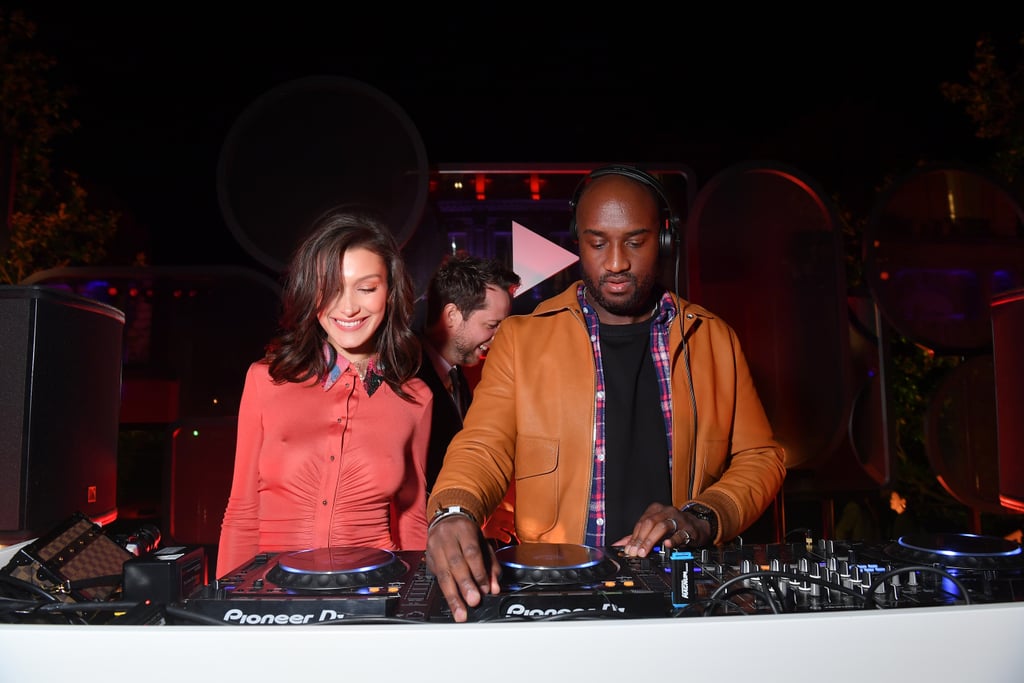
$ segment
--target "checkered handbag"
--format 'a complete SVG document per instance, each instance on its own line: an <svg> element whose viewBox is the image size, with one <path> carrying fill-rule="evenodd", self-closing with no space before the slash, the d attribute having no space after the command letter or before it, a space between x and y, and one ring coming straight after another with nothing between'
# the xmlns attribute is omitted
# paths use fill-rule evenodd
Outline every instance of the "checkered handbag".
<svg viewBox="0 0 1024 683"><path fill-rule="evenodd" d="M76 513L40 538L19 550L1 572L39 587L65 602L101 601L109 598L121 589L123 563L134 556L102 532L101 528L82 513Z"/></svg>

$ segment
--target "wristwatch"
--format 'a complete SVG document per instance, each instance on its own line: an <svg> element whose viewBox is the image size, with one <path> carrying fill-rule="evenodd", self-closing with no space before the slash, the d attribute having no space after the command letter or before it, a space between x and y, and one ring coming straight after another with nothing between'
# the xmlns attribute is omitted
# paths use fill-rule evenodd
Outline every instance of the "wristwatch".
<svg viewBox="0 0 1024 683"><path fill-rule="evenodd" d="M470 512L459 506L454 505L441 508L437 510L428 526L428 532L438 523L444 519L456 515L465 517L474 523L477 523L475 518Z"/></svg>
<svg viewBox="0 0 1024 683"><path fill-rule="evenodd" d="M702 504L697 502L690 502L681 508L681 512L686 512L697 518L709 522L711 537L708 543L713 543L718 534L718 521L716 513L713 510Z"/></svg>

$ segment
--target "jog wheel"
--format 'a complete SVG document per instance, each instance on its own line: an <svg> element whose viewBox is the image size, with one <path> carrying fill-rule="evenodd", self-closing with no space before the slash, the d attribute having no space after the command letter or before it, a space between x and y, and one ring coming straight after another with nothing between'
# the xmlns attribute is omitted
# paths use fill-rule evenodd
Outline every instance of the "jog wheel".
<svg viewBox="0 0 1024 683"><path fill-rule="evenodd" d="M278 586L301 592L328 592L355 589L386 584L404 575L409 567L393 553L385 550L355 547L337 547L298 551L280 556L275 567L268 572L267 580Z"/></svg>
<svg viewBox="0 0 1024 683"><path fill-rule="evenodd" d="M497 558L504 569L503 580L513 583L540 586L558 586L588 584L614 577L620 566L602 550L582 545L543 543L529 543L504 547L497 551Z"/></svg>

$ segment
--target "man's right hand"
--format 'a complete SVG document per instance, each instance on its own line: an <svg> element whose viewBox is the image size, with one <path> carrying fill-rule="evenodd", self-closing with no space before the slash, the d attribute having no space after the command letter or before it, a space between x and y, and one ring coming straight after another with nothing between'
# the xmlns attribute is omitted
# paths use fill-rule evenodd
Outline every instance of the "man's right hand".
<svg viewBox="0 0 1024 683"><path fill-rule="evenodd" d="M466 622L469 608L479 606L482 594L496 594L500 592L500 571L493 548L487 543L481 543L480 528L466 516L454 515L449 518L441 520L429 531L426 552L426 562L446 600L455 622Z"/></svg>

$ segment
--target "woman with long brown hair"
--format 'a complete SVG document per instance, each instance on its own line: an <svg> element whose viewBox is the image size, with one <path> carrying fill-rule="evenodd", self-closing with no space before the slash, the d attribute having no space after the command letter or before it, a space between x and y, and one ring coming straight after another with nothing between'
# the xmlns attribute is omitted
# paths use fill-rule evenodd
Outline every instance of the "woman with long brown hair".
<svg viewBox="0 0 1024 683"><path fill-rule="evenodd" d="M339 207L322 215L296 251L286 273L279 333L269 344L264 357L250 365L241 397L232 488L224 516L217 560L218 578L261 553L335 547L369 547L393 551L425 548L425 464L430 429L432 394L424 382L415 377L420 357L419 343L411 328L414 291L396 240L386 224L373 214Z"/></svg>

